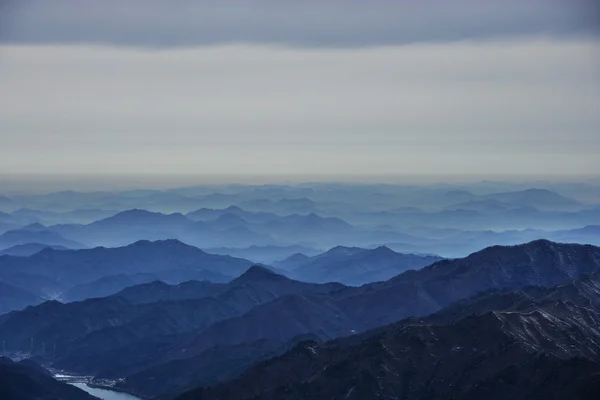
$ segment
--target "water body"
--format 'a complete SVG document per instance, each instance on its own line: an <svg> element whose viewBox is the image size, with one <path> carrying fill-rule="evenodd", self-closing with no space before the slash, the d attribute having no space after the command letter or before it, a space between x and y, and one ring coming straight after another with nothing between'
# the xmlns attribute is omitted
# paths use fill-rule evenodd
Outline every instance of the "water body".
<svg viewBox="0 0 600 400"><path fill-rule="evenodd" d="M142 400L139 398L125 393L113 391L112 390L90 387L85 383L74 382L70 384L83 390L90 394L103 400Z"/></svg>

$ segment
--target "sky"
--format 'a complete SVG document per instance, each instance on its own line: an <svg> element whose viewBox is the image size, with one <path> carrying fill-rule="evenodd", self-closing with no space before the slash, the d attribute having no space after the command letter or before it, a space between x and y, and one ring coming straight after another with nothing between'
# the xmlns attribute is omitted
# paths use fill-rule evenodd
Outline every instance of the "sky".
<svg viewBox="0 0 600 400"><path fill-rule="evenodd" d="M239 1L193 0L158 1L154 0L0 0L0 174L162 174L311 176L427 175L436 176L596 176L600 170L600 15L597 2L584 0L425 0L418 2L406 0Z"/></svg>

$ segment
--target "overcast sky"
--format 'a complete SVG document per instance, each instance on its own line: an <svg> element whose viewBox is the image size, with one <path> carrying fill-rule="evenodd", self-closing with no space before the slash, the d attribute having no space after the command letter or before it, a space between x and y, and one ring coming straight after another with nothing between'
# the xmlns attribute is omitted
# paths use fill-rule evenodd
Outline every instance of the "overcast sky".
<svg viewBox="0 0 600 400"><path fill-rule="evenodd" d="M69 173L278 174L298 176L365 174L498 175L586 175L600 172L600 42L598 38L598 8L593 1L566 0L390 1L327 0L315 1L259 1L53 0L0 1L0 173Z"/></svg>

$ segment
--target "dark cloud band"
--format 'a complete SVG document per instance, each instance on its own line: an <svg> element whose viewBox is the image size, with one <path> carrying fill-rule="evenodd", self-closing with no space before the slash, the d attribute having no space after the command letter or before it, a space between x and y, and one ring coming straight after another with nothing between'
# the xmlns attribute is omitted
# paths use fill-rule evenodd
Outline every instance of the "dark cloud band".
<svg viewBox="0 0 600 400"><path fill-rule="evenodd" d="M480 39L535 35L567 36L572 35L597 35L599 26L598 1L591 0L312 0L53 0L0 0L0 43L93 43L130 46L154 47L187 46L228 43L245 43L306 46L349 47L451 41L465 39Z"/></svg>

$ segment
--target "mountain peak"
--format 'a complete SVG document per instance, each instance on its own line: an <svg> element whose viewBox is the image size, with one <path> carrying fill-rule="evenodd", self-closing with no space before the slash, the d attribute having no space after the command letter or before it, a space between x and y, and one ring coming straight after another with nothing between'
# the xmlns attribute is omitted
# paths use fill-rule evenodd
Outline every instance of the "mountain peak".
<svg viewBox="0 0 600 400"><path fill-rule="evenodd" d="M154 214L157 214L150 211L142 209L135 208L133 209L125 210L118 213L114 216L140 216Z"/></svg>
<svg viewBox="0 0 600 400"><path fill-rule="evenodd" d="M237 284L254 283L268 281L287 279L286 277L275 272L263 266L258 265L254 265L237 278L232 281L231 280L231 284Z"/></svg>
<svg viewBox="0 0 600 400"><path fill-rule="evenodd" d="M47 227L38 222L36 222L25 226L22 228L23 230L34 231L43 230L47 229Z"/></svg>
<svg viewBox="0 0 600 400"><path fill-rule="evenodd" d="M397 253L388 247L384 245L380 246L375 248L376 249L371 250L371 254L379 255L382 256L389 255L393 255L397 254Z"/></svg>
<svg viewBox="0 0 600 400"><path fill-rule="evenodd" d="M339 245L332 248L324 253L321 254L324 255L352 255L364 250L364 249L357 247L351 247Z"/></svg>
<svg viewBox="0 0 600 400"><path fill-rule="evenodd" d="M287 261L291 261L296 260L300 261L301 260L303 261L309 259L310 257L302 253L294 253L285 260Z"/></svg>
<svg viewBox="0 0 600 400"><path fill-rule="evenodd" d="M122 211L106 219L126 219L133 218L140 219L138 218L165 217L171 217L182 218L180 217L186 218L180 213L165 214L158 212L154 212L143 209L133 209Z"/></svg>
<svg viewBox="0 0 600 400"><path fill-rule="evenodd" d="M192 246L188 245L184 243L177 239L166 239L164 240L158 240L154 241L146 240L139 240L125 247L146 247L150 246L157 247L173 247L190 248L194 248L199 251L203 251Z"/></svg>
<svg viewBox="0 0 600 400"><path fill-rule="evenodd" d="M526 247L543 246L549 246L557 244L557 243L554 242L547 239L537 239L530 242L524 244L522 245Z"/></svg>
<svg viewBox="0 0 600 400"><path fill-rule="evenodd" d="M556 193L546 189L534 188L531 188L523 190L524 193L531 193L548 194L556 194Z"/></svg>

